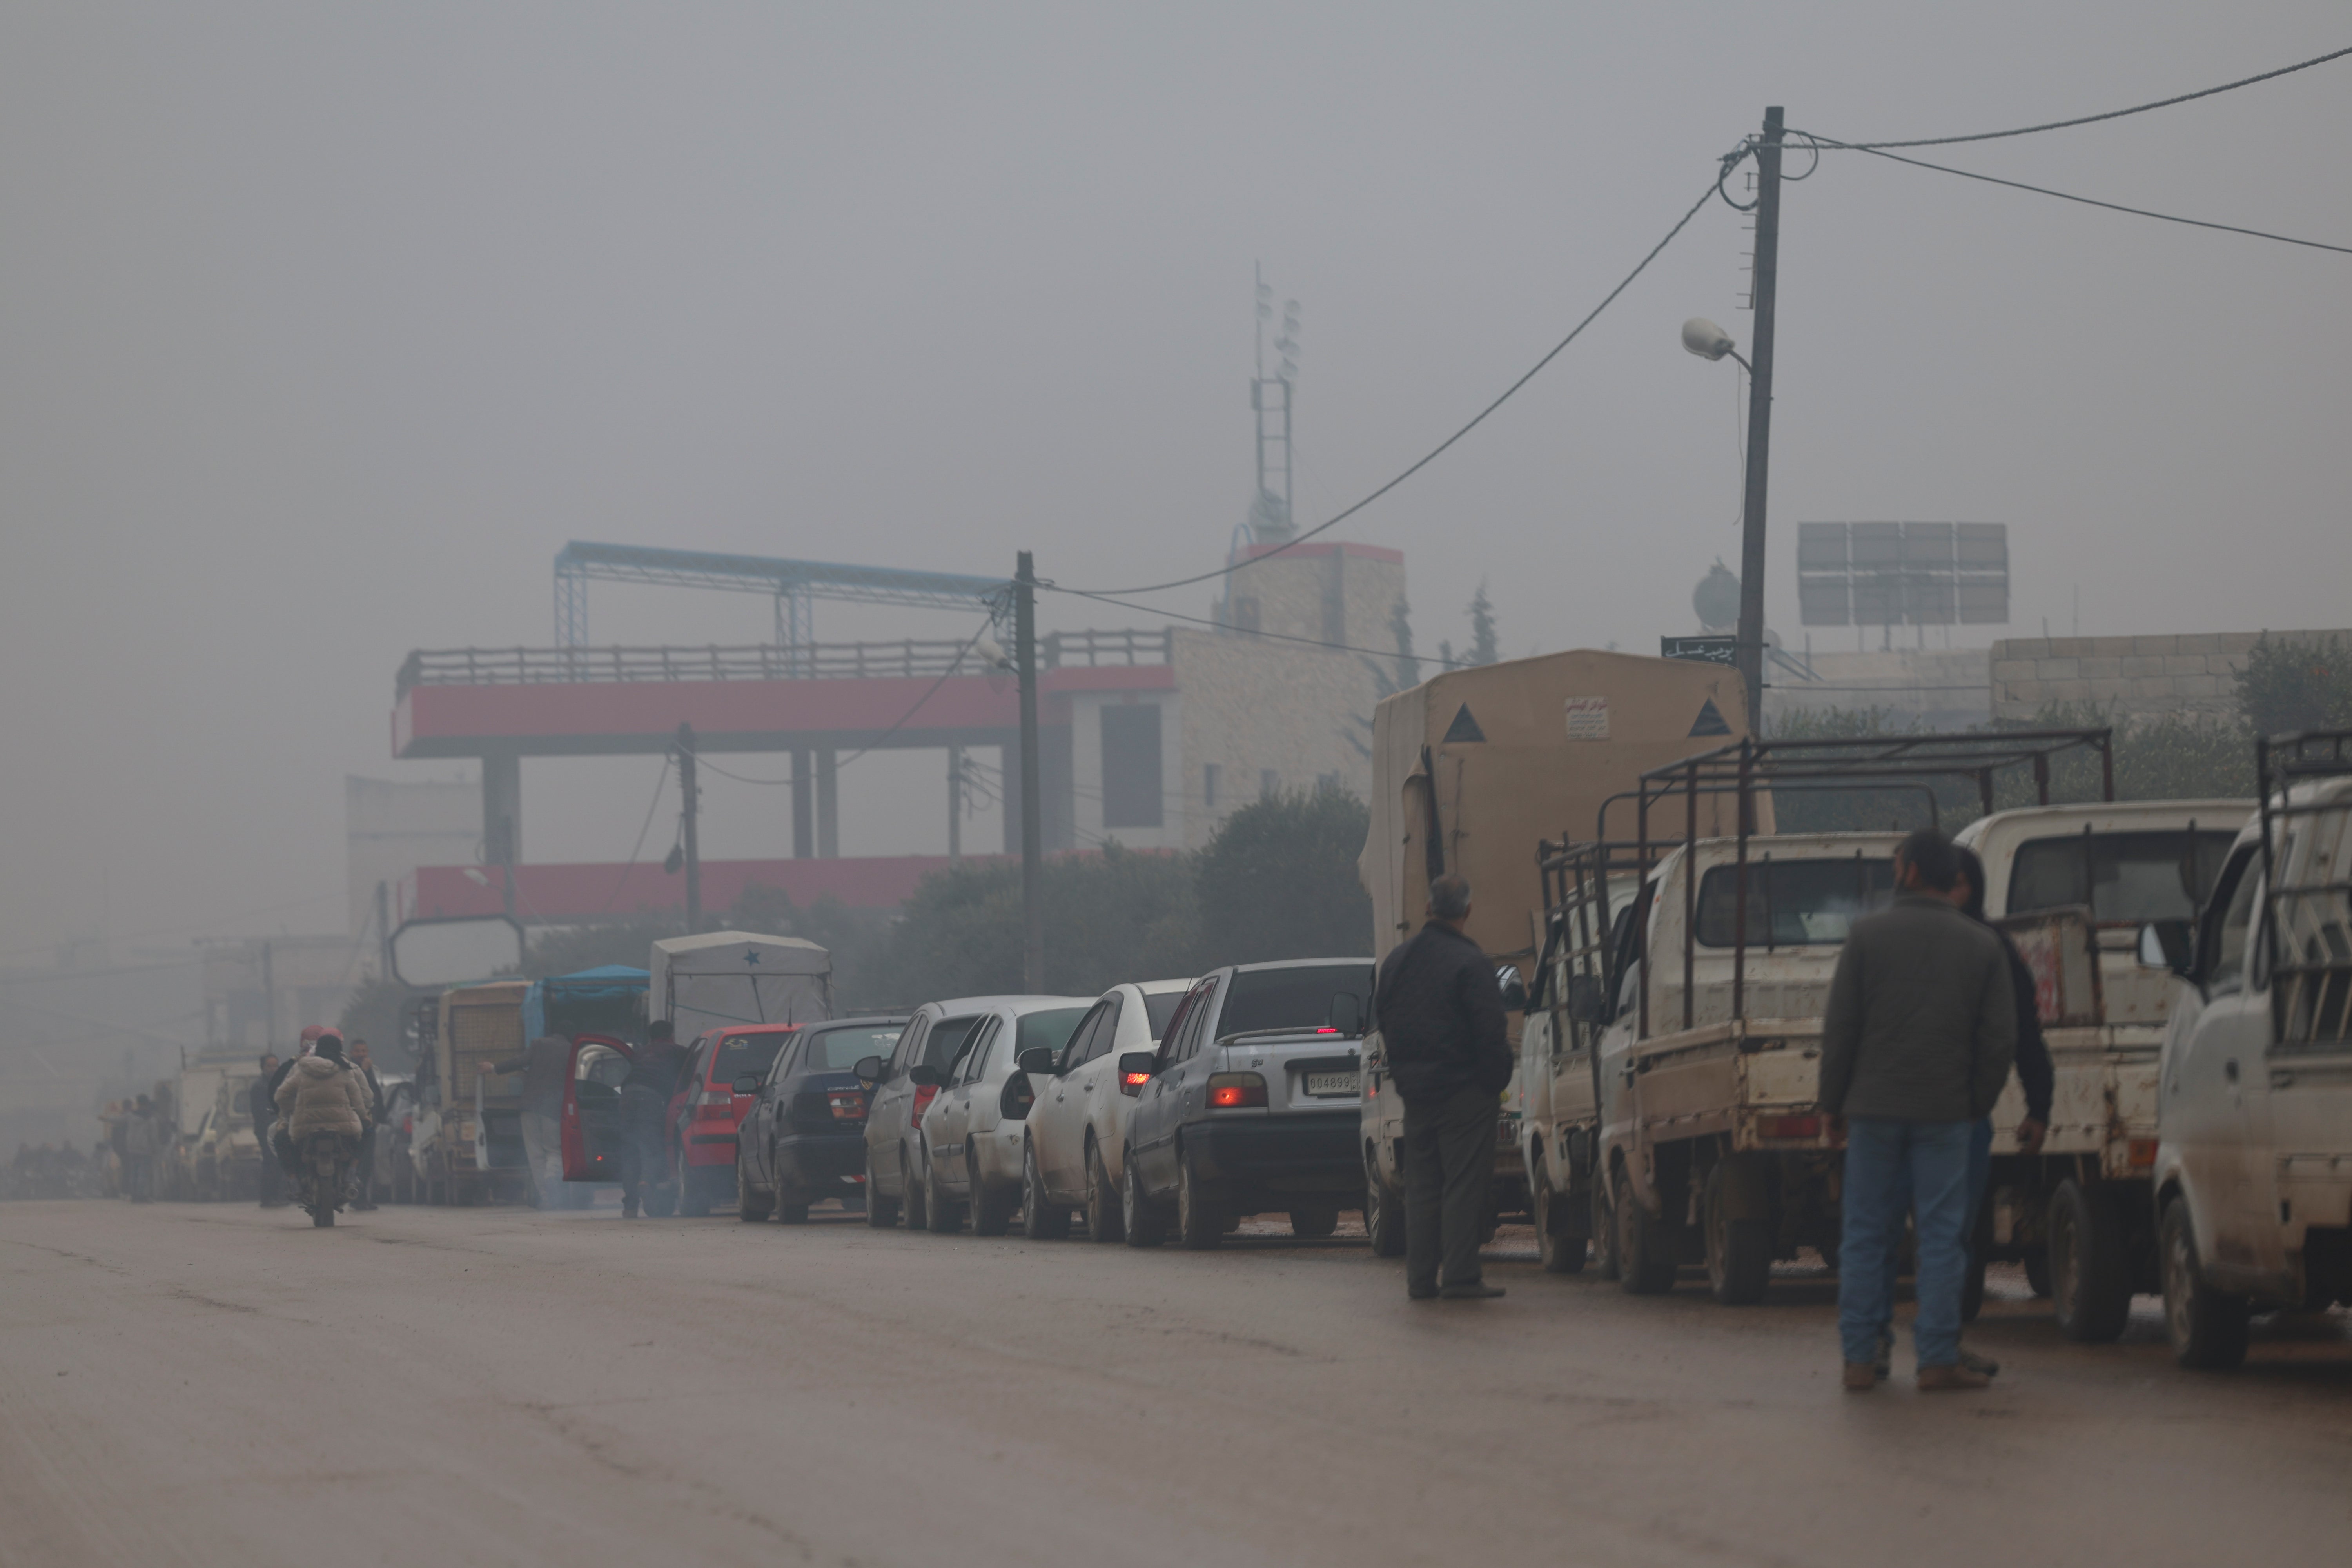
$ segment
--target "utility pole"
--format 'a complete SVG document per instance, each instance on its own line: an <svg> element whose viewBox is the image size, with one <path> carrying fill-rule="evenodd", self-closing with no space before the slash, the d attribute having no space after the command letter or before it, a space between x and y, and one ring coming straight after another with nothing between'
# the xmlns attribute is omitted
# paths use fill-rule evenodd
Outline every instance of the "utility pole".
<svg viewBox="0 0 2352 1568"><path fill-rule="evenodd" d="M1735 651L1737 669L1744 685L1750 734L1761 734L1765 630L1766 511L1773 359L1784 109L1776 105L1766 110L1761 138L1756 143L1758 194L1751 300L1756 322L1750 351L1750 399L1744 505L1740 604Z"/></svg>
<svg viewBox="0 0 2352 1568"><path fill-rule="evenodd" d="M948 749L949 814L948 818L948 836L949 856L952 863L961 859L961 822L963 807L963 752L961 745L950 745Z"/></svg>
<svg viewBox="0 0 2352 1568"><path fill-rule="evenodd" d="M682 830L688 932L698 933L702 928L701 882L698 852L698 793L694 734L689 722L681 721L677 733L677 760L683 804Z"/></svg>
<svg viewBox="0 0 2352 1568"><path fill-rule="evenodd" d="M392 929L389 920L389 891L387 882L379 879L375 890L375 916L379 942L380 981L390 982L394 978Z"/></svg>
<svg viewBox="0 0 2352 1568"><path fill-rule="evenodd" d="M1040 900L1041 842L1040 761L1034 611L1035 579L1032 553L1019 552L1014 586L1016 668L1018 672L1021 762L1021 839L1023 861L1024 988L1032 994L1044 992L1043 913Z"/></svg>

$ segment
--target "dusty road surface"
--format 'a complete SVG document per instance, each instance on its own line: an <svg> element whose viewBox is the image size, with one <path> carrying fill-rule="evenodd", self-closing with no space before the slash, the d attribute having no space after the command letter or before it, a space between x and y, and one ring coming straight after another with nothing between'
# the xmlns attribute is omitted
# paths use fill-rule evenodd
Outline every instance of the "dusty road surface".
<svg viewBox="0 0 2352 1568"><path fill-rule="evenodd" d="M727 1563L992 1564L2322 1563L2352 1555L2352 1352L2340 1315L2265 1331L2244 1373L2214 1379L2175 1370L2147 1312L2119 1348L2065 1346L2037 1302L1998 1302L1971 1341L2008 1364L1993 1394L1920 1396L1907 1377L1864 1397L1841 1394L1826 1281L1785 1279L1760 1309L1718 1309L1694 1280L1663 1301L1501 1258L1489 1270L1511 1293L1497 1303L1407 1303L1398 1268L1353 1244L1248 1237L1215 1255L871 1232L852 1218L793 1228L509 1210L386 1209L314 1233L296 1210L84 1202L0 1205L0 1563L110 1564Z"/></svg>

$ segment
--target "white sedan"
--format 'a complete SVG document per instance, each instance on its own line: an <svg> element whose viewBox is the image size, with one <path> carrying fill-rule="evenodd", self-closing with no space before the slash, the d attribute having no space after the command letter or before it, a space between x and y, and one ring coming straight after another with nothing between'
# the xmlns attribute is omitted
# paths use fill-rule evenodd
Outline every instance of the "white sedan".
<svg viewBox="0 0 2352 1568"><path fill-rule="evenodd" d="M1030 996L1003 999L974 1027L920 1120L918 1158L927 1228L937 1233L956 1230L967 1207L976 1235L1003 1235L1021 1203L1023 1128L1034 1097L1031 1075L1017 1065L1024 1058L1043 1068L1059 1056L1092 1005L1084 997Z"/></svg>
<svg viewBox="0 0 2352 1568"><path fill-rule="evenodd" d="M1192 982L1173 980L1118 984L1104 994L1076 1029L1050 1072L1031 1073L1035 1100L1026 1119L1023 1170L1024 1234L1034 1239L1060 1238L1068 1235L1073 1209L1083 1209L1091 1240L1115 1243L1122 1238L1119 1185L1127 1121L1141 1083L1126 1083L1118 1069L1122 1053L1153 1051Z"/></svg>

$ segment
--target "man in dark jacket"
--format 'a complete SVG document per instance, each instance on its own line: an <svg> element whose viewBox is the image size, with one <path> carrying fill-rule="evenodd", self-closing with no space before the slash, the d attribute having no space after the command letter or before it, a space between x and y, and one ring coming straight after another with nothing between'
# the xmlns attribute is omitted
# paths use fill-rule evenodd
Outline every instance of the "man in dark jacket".
<svg viewBox="0 0 2352 1568"><path fill-rule="evenodd" d="M377 1209L373 1194L379 1126L385 1112L385 1097L379 1079L373 1068L371 1047L363 1038L355 1038L348 1044L347 1054L352 1068L362 1076L369 1104L354 1164L352 1208L362 1212Z"/></svg>
<svg viewBox="0 0 2352 1568"><path fill-rule="evenodd" d="M264 1052L259 1058L260 1076L247 1092L259 1155L258 1180L259 1207L285 1206L288 1200L283 1196L283 1176L272 1150L272 1134L276 1115L274 1094L283 1077L284 1066L274 1053Z"/></svg>
<svg viewBox="0 0 2352 1568"><path fill-rule="evenodd" d="M648 1044L636 1053L620 1090L622 1210L623 1218L637 1218L646 1189L666 1180L667 1157L664 1126L684 1058L669 1019L654 1020L648 1027Z"/></svg>
<svg viewBox="0 0 2352 1568"><path fill-rule="evenodd" d="M1969 920L1950 900L1959 869L1952 845L1940 834L1924 830L1907 837L1895 854L1896 900L1892 908L1855 922L1842 950L1823 1016L1819 1103L1846 1122L1840 1270L1840 1322L1846 1388L1859 1392L1875 1386L1878 1331L1888 1318L1886 1254L1896 1245L1906 1186L1916 1233L1915 1342L1922 1390L1982 1388L1990 1380L1958 1361L1969 1208L1969 1149L1974 1124L1989 1114L2011 1069L2017 1026L2007 952L1991 929Z"/></svg>
<svg viewBox="0 0 2352 1568"><path fill-rule="evenodd" d="M1504 1289L1482 1282L1478 1252L1486 1215L1501 1094L1515 1069L1494 964L1463 930L1471 908L1470 886L1459 876L1444 876L1430 886L1427 924L1382 960L1374 1003L1391 1081L1404 1101L1403 1142L1408 1291L1413 1300L1499 1298Z"/></svg>

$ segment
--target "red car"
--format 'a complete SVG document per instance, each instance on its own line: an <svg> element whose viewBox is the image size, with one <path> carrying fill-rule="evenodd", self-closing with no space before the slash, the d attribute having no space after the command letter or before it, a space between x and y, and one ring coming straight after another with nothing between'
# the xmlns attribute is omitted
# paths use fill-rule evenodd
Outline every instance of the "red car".
<svg viewBox="0 0 2352 1568"><path fill-rule="evenodd" d="M678 1215L707 1216L714 1207L734 1204L738 1129L758 1097L732 1091L735 1081L747 1076L763 1079L782 1047L802 1028L798 1024L740 1026L705 1033L697 1039L671 1104L669 1116L671 1163L676 1176Z"/></svg>

